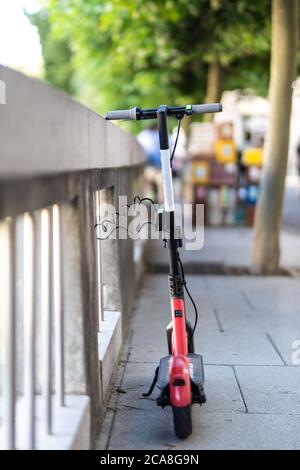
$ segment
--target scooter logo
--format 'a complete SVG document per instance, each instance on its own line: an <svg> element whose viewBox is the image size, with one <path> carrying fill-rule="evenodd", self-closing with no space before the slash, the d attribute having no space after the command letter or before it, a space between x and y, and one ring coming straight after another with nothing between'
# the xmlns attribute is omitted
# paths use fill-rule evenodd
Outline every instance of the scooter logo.
<svg viewBox="0 0 300 470"><path fill-rule="evenodd" d="M182 317L182 310L175 310L174 314L176 318L177 317Z"/></svg>
<svg viewBox="0 0 300 470"><path fill-rule="evenodd" d="M299 366L300 364L300 340L294 340L291 345L291 348L296 351L294 351L291 356L291 361L294 366Z"/></svg>

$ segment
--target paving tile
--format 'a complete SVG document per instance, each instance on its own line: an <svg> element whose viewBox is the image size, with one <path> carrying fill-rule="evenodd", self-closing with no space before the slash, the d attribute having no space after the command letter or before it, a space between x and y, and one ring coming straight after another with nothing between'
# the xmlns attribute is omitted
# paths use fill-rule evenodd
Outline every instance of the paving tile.
<svg viewBox="0 0 300 470"><path fill-rule="evenodd" d="M188 279L196 279L191 284L191 292L196 291L195 300L199 306L199 321L195 336L196 351L203 354L205 363L214 364L236 364L281 365L282 361L267 338L265 333L254 320L256 313L252 311L239 291L234 294L227 292L223 293L219 297L210 292L201 291L197 293L196 277L192 276ZM167 349L165 329L170 319L169 299L163 288L163 276L149 276L146 280L148 294L144 296L138 306L133 323L134 337L130 351L129 360L133 362L149 362L158 363L160 358L168 353ZM193 322L193 311L188 300L186 304L188 317ZM221 332L218 324L216 314L221 320L226 331ZM155 302L158 297L160 301Z"/></svg>
<svg viewBox="0 0 300 470"><path fill-rule="evenodd" d="M207 365L205 368L205 392L207 397L207 401L202 407L195 405L194 412L201 412L204 408L206 412L214 412L218 411L229 412L245 412L245 408L241 397L234 373L231 367L221 366L213 366ZM118 408L122 409L127 408L141 409L150 411L157 409L156 401L159 391L157 386L150 398L143 398L142 393L148 390L154 375L155 366L151 364L133 363L127 363L122 385L122 391L127 392L119 394Z"/></svg>
<svg viewBox="0 0 300 470"><path fill-rule="evenodd" d="M268 413L288 415L288 414L299 415L299 425L300 423L300 367L274 367L244 366L236 366L235 368L238 380L249 412L258 413Z"/></svg>
<svg viewBox="0 0 300 470"><path fill-rule="evenodd" d="M182 260L195 262L195 261L207 263L212 262L219 263L223 263L229 266L250 266L251 262L252 238L253 232L251 228L220 228L206 227L204 235L204 244L203 249L194 251L182 251L181 256ZM298 235L289 232L283 231L281 235L281 265L285 267L300 267L300 239ZM159 240L154 240L150 243L148 255L151 259L151 263L167 263L167 251Z"/></svg>
<svg viewBox="0 0 300 470"><path fill-rule="evenodd" d="M158 409L155 400L155 394L149 399L142 399L141 394L150 386L155 368L162 356L167 355L165 328L170 318L170 308L166 275L154 275L146 278L131 326L133 334L128 357L124 355L121 367L125 369L121 388L127 393L116 393L120 380L115 382L102 438L98 442L98 449L108 444L110 449L300 449L300 367L289 367L285 365L291 363L291 343L300 336L300 320L298 279L236 276L188 276L189 287L199 307L199 325L195 335L195 349L203 355L205 365L207 402L203 407L193 406L194 433L188 440L180 441L174 436L171 409ZM188 318L193 319L193 311L187 301ZM247 413L244 405L243 397L247 407Z"/></svg>
<svg viewBox="0 0 300 470"><path fill-rule="evenodd" d="M228 331L221 333L219 331L206 335L204 331L200 329L198 333L195 337L195 343L196 351L198 351L203 355L205 363L212 364L221 364L274 365L282 365L282 361L272 346L263 332L259 332L255 327L253 328L249 325L247 329L241 330L237 329Z"/></svg>
<svg viewBox="0 0 300 470"><path fill-rule="evenodd" d="M284 325L279 329L275 329L271 326L267 329L268 333L267 334L269 339L272 343L280 355L282 362L286 365L293 366L300 365L300 354L299 350L300 338L300 334L295 330L293 331L289 325Z"/></svg>
<svg viewBox="0 0 300 470"><path fill-rule="evenodd" d="M187 440L179 440L174 436L171 409L167 409L154 411L126 410L118 411L116 415L109 445L109 449L173 450L230 449L255 450L280 449L300 449L300 422L299 417L292 416L268 415L237 413L193 413L193 433Z"/></svg>
<svg viewBox="0 0 300 470"><path fill-rule="evenodd" d="M299 278L294 278L286 276L269 276L267 277L242 275L238 276L210 275L212 276L206 276L206 282L209 288L214 290L218 293L223 290L234 289L245 290L249 289L259 291L259 290L264 291L265 289L284 290L295 290L299 289L300 282Z"/></svg>
<svg viewBox="0 0 300 470"><path fill-rule="evenodd" d="M300 311L300 289L294 289L286 290L271 288L272 289L256 290L247 290L246 294L250 301L254 309L262 309L268 307L268 309L287 309L293 306L298 306ZM300 282L299 285L300 288Z"/></svg>
<svg viewBox="0 0 300 470"><path fill-rule="evenodd" d="M256 321L261 330L265 331L270 341L281 356L283 363L289 365L293 365L293 355L294 351L293 346L295 341L300 341L300 311L297 309L284 309L272 310L274 309L267 310L256 310Z"/></svg>
<svg viewBox="0 0 300 470"><path fill-rule="evenodd" d="M238 312L242 309L252 309L247 298L245 298L243 291L237 282L228 284L220 290L217 286L216 288L210 280L210 288L200 289L199 290L198 281L199 276L188 276L187 281L189 289L200 311L204 308L222 308L225 310L233 310Z"/></svg>

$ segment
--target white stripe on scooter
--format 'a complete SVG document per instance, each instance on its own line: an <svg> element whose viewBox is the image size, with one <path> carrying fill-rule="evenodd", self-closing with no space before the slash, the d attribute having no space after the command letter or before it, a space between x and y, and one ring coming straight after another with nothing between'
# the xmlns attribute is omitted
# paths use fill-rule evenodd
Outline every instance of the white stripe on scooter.
<svg viewBox="0 0 300 470"><path fill-rule="evenodd" d="M161 155L162 169L163 186L164 192L164 199L165 209L168 213L174 211L174 196L173 192L172 173L170 162L170 149L165 150L160 150Z"/></svg>

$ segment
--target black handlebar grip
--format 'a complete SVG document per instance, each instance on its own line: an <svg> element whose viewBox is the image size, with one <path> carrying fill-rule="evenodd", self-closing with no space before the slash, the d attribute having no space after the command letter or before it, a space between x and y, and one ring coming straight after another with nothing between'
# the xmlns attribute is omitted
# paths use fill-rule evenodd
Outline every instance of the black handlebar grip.
<svg viewBox="0 0 300 470"><path fill-rule="evenodd" d="M210 113L214 113L221 112L222 110L222 104L218 103L214 103L212 104L206 104L196 105L192 105L192 109L193 113L198 114Z"/></svg>
<svg viewBox="0 0 300 470"><path fill-rule="evenodd" d="M137 111L136 113L137 108L135 106L134 108L127 110L122 110L110 111L106 113L105 118L107 120L136 120L137 118Z"/></svg>

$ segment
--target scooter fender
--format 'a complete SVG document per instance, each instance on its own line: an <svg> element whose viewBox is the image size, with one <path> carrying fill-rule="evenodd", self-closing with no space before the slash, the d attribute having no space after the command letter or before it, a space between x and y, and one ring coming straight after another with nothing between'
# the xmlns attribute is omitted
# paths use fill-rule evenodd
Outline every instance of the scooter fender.
<svg viewBox="0 0 300 470"><path fill-rule="evenodd" d="M177 355L171 357L169 364L169 379L170 401L172 406L179 407L185 407L191 404L191 384L189 366L189 361L187 357L183 355Z"/></svg>

